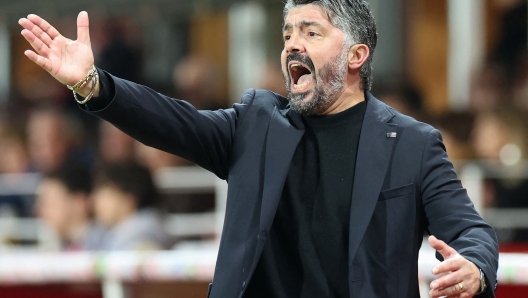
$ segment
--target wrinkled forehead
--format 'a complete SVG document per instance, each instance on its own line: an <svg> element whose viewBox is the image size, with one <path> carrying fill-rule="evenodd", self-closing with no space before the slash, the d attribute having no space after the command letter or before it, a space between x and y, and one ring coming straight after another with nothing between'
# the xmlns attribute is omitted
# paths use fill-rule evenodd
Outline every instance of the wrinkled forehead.
<svg viewBox="0 0 528 298"><path fill-rule="evenodd" d="M285 14L283 28L284 30L289 29L295 27L299 27L307 23L313 23L318 24L322 26L334 26L331 21L330 17L330 13L325 10L322 6L315 4L305 4L299 5L293 7Z"/></svg>

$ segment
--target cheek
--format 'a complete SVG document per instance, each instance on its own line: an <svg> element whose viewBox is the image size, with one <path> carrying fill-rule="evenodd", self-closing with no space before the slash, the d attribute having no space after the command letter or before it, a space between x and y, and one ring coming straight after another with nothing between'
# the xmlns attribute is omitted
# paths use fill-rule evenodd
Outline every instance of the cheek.
<svg viewBox="0 0 528 298"><path fill-rule="evenodd" d="M64 208L67 206L62 205L58 205L48 209L44 212L44 219L56 229L60 230L65 225L68 212L68 208Z"/></svg>
<svg viewBox="0 0 528 298"><path fill-rule="evenodd" d="M100 219L105 218L109 215L106 215L112 210L111 205L112 198L108 198L100 195L95 197L93 202L94 204L94 208L96 216Z"/></svg>
<svg viewBox="0 0 528 298"><path fill-rule="evenodd" d="M281 69L283 73L286 73L287 67L286 63L287 57L285 50L283 50L281 54Z"/></svg>

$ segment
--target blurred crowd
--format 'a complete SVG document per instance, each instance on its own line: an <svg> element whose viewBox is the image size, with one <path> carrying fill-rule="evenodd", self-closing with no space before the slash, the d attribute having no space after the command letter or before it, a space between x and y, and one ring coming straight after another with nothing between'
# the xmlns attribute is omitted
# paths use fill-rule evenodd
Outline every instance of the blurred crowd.
<svg viewBox="0 0 528 298"><path fill-rule="evenodd" d="M44 94L17 93L2 108L0 115L0 175L14 179L23 173L39 173L42 177L35 196L0 194L0 216L38 217L57 234L63 250L163 249L172 247L176 240L164 231L163 217L169 211L187 212L193 209L214 210L214 202L199 199L200 204L182 203L184 207L168 207L155 185L153 178L161 169L191 165L188 161L144 145L134 140L107 122L103 122L81 111L76 105L68 89L50 83ZM441 130L449 158L458 166L477 160L493 169L499 167L524 173L523 166L528 154L528 91L527 8L525 0L505 13L501 27L501 38L480 68L474 73L468 110L437 113L426 108L426 100L412 80L403 78L376 79L373 91L374 95L396 109L421 121L430 123ZM174 67L173 82L168 95L187 100L200 109L228 108L228 100L217 96L218 73L214 70L214 63L203 57L186 56ZM119 77L142 83L140 48L123 33L123 26L111 22L106 29L94 30L93 42L98 66ZM523 177L511 178L490 177L484 185L484 206L502 208L528 208L528 180ZM260 87L286 94L279 65L270 63L262 73ZM528 234L519 232L502 234L502 241L528 241Z"/></svg>
<svg viewBox="0 0 528 298"><path fill-rule="evenodd" d="M482 65L473 75L468 108L463 111L449 111L441 113L432 113L425 108L425 99L418 88L410 81L404 79L379 81L373 93L380 99L398 110L419 120L433 125L442 132L444 144L450 159L458 169L469 162L478 162L484 173L484 184L482 192L483 208L528 208L528 174L527 170L528 150L528 96L527 1L509 1L510 6L503 15L500 27L500 39ZM520 229L503 231L499 229L498 234L500 242L528 241L528 231Z"/></svg>

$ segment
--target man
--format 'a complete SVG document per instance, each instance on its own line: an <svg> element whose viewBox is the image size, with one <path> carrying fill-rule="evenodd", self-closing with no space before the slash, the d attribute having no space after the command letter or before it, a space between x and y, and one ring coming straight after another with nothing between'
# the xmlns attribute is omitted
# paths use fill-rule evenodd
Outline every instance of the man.
<svg viewBox="0 0 528 298"><path fill-rule="evenodd" d="M100 81L90 70L94 62L90 46L87 14L83 12L78 19L78 41L71 41L63 37L45 21L33 14L19 22L26 29L21 32L37 52L26 51L26 55L64 84L91 81L75 91L89 100L82 108L110 122L144 143L181 156L211 171L229 182L228 199L224 227L210 297L419 297L417 260L424 230L440 238L430 237L429 242L441 255L442 262L434 268L434 274L445 274L432 282L431 296L471 297L480 292L491 298L495 287L498 254L495 234L475 210L446 156L439 131L401 114L380 102L370 94L372 54L376 44L376 28L367 3L361 0L335 1L288 0L284 13L284 49L280 58L289 98L266 91L249 89L232 109L216 111L198 111L186 102L167 98L150 89L121 80L99 69Z"/></svg>

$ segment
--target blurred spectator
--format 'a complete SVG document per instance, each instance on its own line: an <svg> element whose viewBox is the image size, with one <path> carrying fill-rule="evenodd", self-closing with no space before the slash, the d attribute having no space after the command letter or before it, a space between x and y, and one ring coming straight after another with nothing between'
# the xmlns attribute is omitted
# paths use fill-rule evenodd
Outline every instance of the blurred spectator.
<svg viewBox="0 0 528 298"><path fill-rule="evenodd" d="M527 153L528 113L520 109L506 106L498 106L493 109L478 114L475 122L475 126L472 135L472 139L477 156L492 165L497 162L508 168L507 172L515 176L516 172L523 173L525 169L521 161L527 159ZM528 208L528 179L505 178L488 179L484 180L483 201L486 207L509 208ZM500 229L496 231L500 242L519 241L528 241L528 229Z"/></svg>
<svg viewBox="0 0 528 298"><path fill-rule="evenodd" d="M475 112L488 110L499 104L507 104L510 97L509 82L508 82L504 68L499 64L490 62L477 72L475 74L472 79L471 83L469 103L469 108Z"/></svg>
<svg viewBox="0 0 528 298"><path fill-rule="evenodd" d="M45 176L39 187L37 192L36 209L37 216L56 232L60 240L62 249L69 251L83 250L90 246L89 241L91 234L95 232L94 228L91 222L91 206L89 198L92 183L91 174L87 168L80 166L72 166L62 168Z"/></svg>
<svg viewBox="0 0 528 298"><path fill-rule="evenodd" d="M474 154L472 145L470 141L471 133L473 128L474 116L468 112L447 112L435 119L434 126L440 130L443 138L443 142L445 146L450 160L455 164L459 161L469 160L474 158Z"/></svg>
<svg viewBox="0 0 528 298"><path fill-rule="evenodd" d="M207 212L214 210L215 206L215 199L214 194L197 192L199 193L184 193L170 194L164 193L161 197L163 208L173 213L184 213ZM137 141L135 147L137 159L140 163L148 168L153 175L156 175L163 171L173 167L188 166L193 166L194 164L180 157L171 154L145 145Z"/></svg>
<svg viewBox="0 0 528 298"><path fill-rule="evenodd" d="M514 79L518 76L519 71L522 71L522 61L526 53L527 37L528 37L527 24L528 20L527 13L528 11L527 2L522 0L495 0L497 4L501 5L506 9L503 14L501 20L500 39L492 52L490 59L493 63L497 63L503 67L505 71L504 74L508 81L513 83Z"/></svg>
<svg viewBox="0 0 528 298"><path fill-rule="evenodd" d="M135 140L123 132L107 121L101 121L99 128L99 154L103 164L110 163L119 163L131 161L134 159L134 146Z"/></svg>
<svg viewBox="0 0 528 298"><path fill-rule="evenodd" d="M27 149L23 133L9 126L6 126L0 130L0 173L7 173L14 174L27 172L29 168L29 158L27 153Z"/></svg>
<svg viewBox="0 0 528 298"><path fill-rule="evenodd" d="M140 27L134 22L128 19L120 17L109 18L102 28L94 28L94 40L97 44L96 51L97 56L96 60L99 67L118 77L135 82L141 82L141 51L135 40L134 35L141 35Z"/></svg>
<svg viewBox="0 0 528 298"><path fill-rule="evenodd" d="M7 124L3 124L0 128L0 174L19 174L27 172L29 168L29 160L23 133ZM22 195L13 190L23 187L31 188L21 175L10 175L1 177L4 178L0 180L0 190L6 191L0 197L0 217L13 216L29 216L32 212L28 206L32 205L33 196Z"/></svg>
<svg viewBox="0 0 528 298"><path fill-rule="evenodd" d="M510 104L514 101L528 108L527 100L521 96L527 94L525 89L528 76L526 71L527 59L527 24L528 20L527 15L527 2L520 0L494 0L495 4L501 10L503 10L499 32L499 39L481 70L475 73L472 82L470 98L470 108L475 111L485 110L493 108L496 104Z"/></svg>
<svg viewBox="0 0 528 298"><path fill-rule="evenodd" d="M222 107L222 103L221 99L217 98L219 92L218 79L218 73L217 66L206 58L193 56L188 56L180 61L175 67L173 73L174 84L178 93L177 98L190 102L195 108L203 110L215 110Z"/></svg>
<svg viewBox="0 0 528 298"><path fill-rule="evenodd" d="M160 249L169 247L169 238L164 231L160 215L156 207L158 203L158 194L148 169L134 163L109 164L96 175L95 188L93 193L96 220L107 229L93 248L99 250L127 250Z"/></svg>
<svg viewBox="0 0 528 298"><path fill-rule="evenodd" d="M380 100L402 113L410 116L420 121L426 121L428 117L423 105L424 101L420 91L417 87L410 83L403 80L385 80L376 86L376 90L372 92L378 96L376 97Z"/></svg>
<svg viewBox="0 0 528 298"><path fill-rule="evenodd" d="M521 70L518 75L518 76L514 82L512 87L512 91L511 91L514 104L521 109L528 110L528 52L525 53L523 61L519 64L521 65Z"/></svg>
<svg viewBox="0 0 528 298"><path fill-rule="evenodd" d="M500 161L508 166L514 165L526 157L528 125L526 112L509 106L498 106L490 110L481 112L476 116L474 128L472 134L472 140L474 148L478 158L496 161Z"/></svg>
<svg viewBox="0 0 528 298"><path fill-rule="evenodd" d="M64 165L79 164L89 167L93 166L95 157L92 151L87 148L83 147L83 133L82 126L78 120L60 110L52 107L45 107L34 110L31 114L27 124L27 131L29 151L32 166L38 171L42 173L47 174L54 172Z"/></svg>
<svg viewBox="0 0 528 298"><path fill-rule="evenodd" d="M526 159L527 150L528 116L526 112L510 107L500 106L491 110L478 114L475 121L475 125L472 134L472 140L475 151L478 158L494 162L499 162L506 166L510 167L510 171L523 170L516 166L524 159ZM484 198L488 205L493 205L497 207L528 207L528 199L526 195L528 192L528 182L523 179L495 179L493 180L488 180L486 191Z"/></svg>

